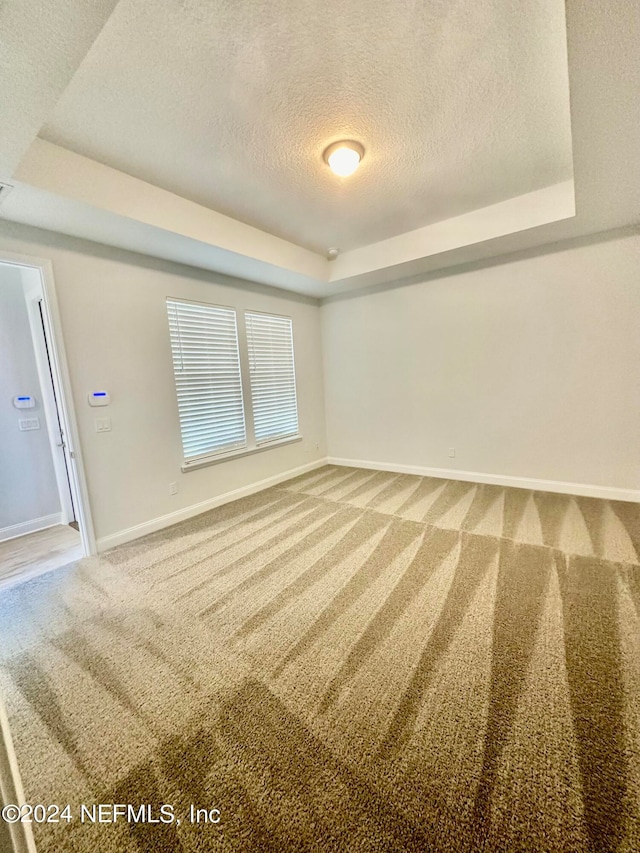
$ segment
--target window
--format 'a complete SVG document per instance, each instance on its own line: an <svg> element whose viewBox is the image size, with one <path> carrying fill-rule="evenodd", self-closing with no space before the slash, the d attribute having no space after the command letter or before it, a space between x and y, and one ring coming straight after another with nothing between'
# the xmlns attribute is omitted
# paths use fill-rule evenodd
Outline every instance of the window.
<svg viewBox="0 0 640 853"><path fill-rule="evenodd" d="M233 309L168 299L167 304L172 354L185 463L210 455L246 447L246 432L237 329L236 313Z"/></svg>
<svg viewBox="0 0 640 853"><path fill-rule="evenodd" d="M238 328L236 310L229 308L168 298L167 305L174 372L184 455L184 470L236 453L257 450L279 441L290 440L298 436L298 422L292 324L291 318L246 311L244 327Z"/></svg>
<svg viewBox="0 0 640 853"><path fill-rule="evenodd" d="M246 330L255 439L258 445L298 433L298 421L292 329L292 319L271 315L246 312Z"/></svg>

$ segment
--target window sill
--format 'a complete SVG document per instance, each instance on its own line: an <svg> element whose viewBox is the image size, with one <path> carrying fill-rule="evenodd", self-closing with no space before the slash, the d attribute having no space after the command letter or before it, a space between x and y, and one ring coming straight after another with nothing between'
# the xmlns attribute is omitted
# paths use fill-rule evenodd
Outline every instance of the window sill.
<svg viewBox="0 0 640 853"><path fill-rule="evenodd" d="M299 434L294 436L290 436L254 447L250 448L245 448L227 453L209 457L190 463L183 463L180 470L185 473L220 463L265 451L272 448L282 446L301 441L303 436Z"/></svg>

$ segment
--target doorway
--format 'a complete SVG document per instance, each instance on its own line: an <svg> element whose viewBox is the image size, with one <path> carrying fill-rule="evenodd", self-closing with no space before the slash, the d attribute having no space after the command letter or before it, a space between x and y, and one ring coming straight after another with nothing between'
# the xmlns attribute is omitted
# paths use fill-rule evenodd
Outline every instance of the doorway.
<svg viewBox="0 0 640 853"><path fill-rule="evenodd" d="M0 319L0 360L7 366L0 384L0 463L3 473L0 489L0 589L75 561L96 551L61 333L52 270L49 261L4 256L0 257L0 297L3 315Z"/></svg>

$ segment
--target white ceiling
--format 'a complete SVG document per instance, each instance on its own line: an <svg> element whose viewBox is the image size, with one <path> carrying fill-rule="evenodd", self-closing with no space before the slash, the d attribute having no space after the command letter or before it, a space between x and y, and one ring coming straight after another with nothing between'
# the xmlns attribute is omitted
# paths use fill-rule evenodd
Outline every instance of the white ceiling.
<svg viewBox="0 0 640 853"><path fill-rule="evenodd" d="M330 245L351 250L563 181L573 176L564 5L562 0L395 0L323 0L121 0L39 134L47 140L294 243L324 253ZM336 179L321 160L325 145L344 136L359 139L368 149L360 170L349 180Z"/></svg>
<svg viewBox="0 0 640 853"><path fill-rule="evenodd" d="M0 180L8 179L70 81L74 73L112 12L117 0L95 0L91 3L63 0L0 0L0 113L2 124L0 136Z"/></svg>
<svg viewBox="0 0 640 853"><path fill-rule="evenodd" d="M0 0L0 114L0 180L15 187L0 194L0 229L41 243L53 238L19 229L29 225L318 297L342 298L347 292L406 283L454 267L640 224L640 81L638 0L594 1L512 0L402 0L404 6L354 0L350 3L278 2L277 15L257 0L119 0L48 0L46 14L37 0ZM357 135L369 148L360 172L341 185L320 163L323 145L341 135ZM40 137L64 131L84 138L83 145L53 135L57 145ZM331 263L323 253L330 242L343 249ZM101 145L118 151L123 160L108 157Z"/></svg>

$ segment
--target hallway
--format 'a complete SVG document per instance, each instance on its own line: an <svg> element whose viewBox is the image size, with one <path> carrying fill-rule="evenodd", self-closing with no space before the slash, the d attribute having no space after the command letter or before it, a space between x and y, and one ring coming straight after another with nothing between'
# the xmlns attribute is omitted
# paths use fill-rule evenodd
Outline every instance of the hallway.
<svg viewBox="0 0 640 853"><path fill-rule="evenodd" d="M65 525L56 526L27 535L0 542L0 594L7 587L81 559L83 555L80 533L72 527Z"/></svg>

